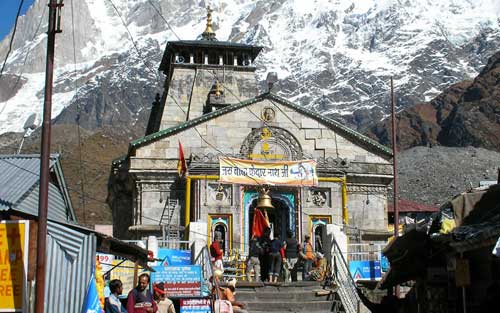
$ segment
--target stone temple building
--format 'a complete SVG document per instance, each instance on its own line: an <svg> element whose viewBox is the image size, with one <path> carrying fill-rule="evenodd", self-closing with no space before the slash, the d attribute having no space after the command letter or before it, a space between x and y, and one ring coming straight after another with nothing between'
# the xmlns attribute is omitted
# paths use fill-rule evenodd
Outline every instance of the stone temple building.
<svg viewBox="0 0 500 313"><path fill-rule="evenodd" d="M274 94L270 88L260 93L255 74L255 60L263 47L216 40L209 10L207 28L198 41L168 41L159 69L166 75L163 93L154 104L144 137L130 142L128 154L113 162L108 199L113 211L114 235L120 238L142 238L152 234L171 238L177 235L185 240L192 222L205 223L208 242L212 240L216 230L223 234L225 254L235 251L246 254L251 233L253 214L261 185L220 182L220 156L255 161L262 160L279 163L284 161L305 160L316 160L317 183L311 186L295 185L269 185L274 209L266 210L273 230L283 237L289 229L300 239L309 233L318 246L325 235L327 224L345 225L351 237L357 234L364 240L375 240L387 237L387 189L392 180L392 155L389 149L338 122ZM181 178L178 173L179 143L182 145L189 173Z"/></svg>

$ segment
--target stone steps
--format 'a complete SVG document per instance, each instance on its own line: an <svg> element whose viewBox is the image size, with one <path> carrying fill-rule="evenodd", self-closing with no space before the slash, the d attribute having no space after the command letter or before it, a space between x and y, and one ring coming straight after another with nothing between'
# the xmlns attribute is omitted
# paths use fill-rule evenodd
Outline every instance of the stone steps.
<svg viewBox="0 0 500 313"><path fill-rule="evenodd" d="M291 302L267 301L266 302L260 301L254 301L250 302L246 301L246 308L249 312L260 311L274 312L281 311L296 311L300 312L319 311L328 312L332 305L332 301L295 301Z"/></svg>
<svg viewBox="0 0 500 313"><path fill-rule="evenodd" d="M333 295L328 299L328 293L316 282L297 282L286 284L279 284L238 282L236 294L236 299L246 304L246 308L249 312L256 313L264 313L305 312L309 313L330 312L335 302ZM323 291L323 295L317 296L317 291Z"/></svg>
<svg viewBox="0 0 500 313"><path fill-rule="evenodd" d="M237 298L242 301L254 301L258 300L263 301L275 300L276 301L287 301L291 302L296 301L309 301L320 300L326 298L326 296L316 296L314 290L306 291L303 290L299 291L294 291L272 292L253 292L237 290Z"/></svg>

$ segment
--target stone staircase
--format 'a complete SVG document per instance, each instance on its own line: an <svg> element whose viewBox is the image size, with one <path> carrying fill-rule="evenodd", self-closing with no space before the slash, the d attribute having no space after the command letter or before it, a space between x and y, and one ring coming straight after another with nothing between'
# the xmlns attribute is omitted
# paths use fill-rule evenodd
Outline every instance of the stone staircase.
<svg viewBox="0 0 500 313"><path fill-rule="evenodd" d="M269 284L238 282L236 296L236 300L246 304L246 309L251 313L264 313L301 312L314 313L319 312L333 312L344 313L341 303L335 291L329 294L330 290L324 290L320 284L316 282L299 282L301 281L290 284Z"/></svg>

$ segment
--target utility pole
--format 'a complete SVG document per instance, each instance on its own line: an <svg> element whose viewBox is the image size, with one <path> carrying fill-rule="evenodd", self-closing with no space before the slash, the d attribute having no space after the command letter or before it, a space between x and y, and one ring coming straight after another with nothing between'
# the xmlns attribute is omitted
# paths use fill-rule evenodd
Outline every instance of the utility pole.
<svg viewBox="0 0 500 313"><path fill-rule="evenodd" d="M49 16L47 44L46 72L43 117L41 146L40 167L40 179L39 196L38 219L37 248L36 284L35 313L44 313L45 275L46 253L47 220L48 200L50 153L51 121L53 72L55 41L55 34L61 32L60 27L62 0L50 0L49 5Z"/></svg>
<svg viewBox="0 0 500 313"><path fill-rule="evenodd" d="M391 93L392 127L392 137L393 159L393 197L394 219L394 240L396 240L399 235L399 219L398 198L397 161L397 147L396 124L396 116L395 101L393 83L393 79L391 76ZM395 294L399 299L399 285L395 285Z"/></svg>

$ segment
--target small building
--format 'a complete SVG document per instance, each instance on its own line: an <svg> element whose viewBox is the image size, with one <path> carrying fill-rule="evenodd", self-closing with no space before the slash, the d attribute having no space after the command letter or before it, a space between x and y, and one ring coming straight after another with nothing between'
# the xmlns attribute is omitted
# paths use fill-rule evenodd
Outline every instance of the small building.
<svg viewBox="0 0 500 313"><path fill-rule="evenodd" d="M136 246L80 226L77 223L58 155L51 155L50 160L50 170L48 204L48 214L46 245L45 312L78 313L82 312L85 297L90 279L95 267L96 252L115 254L147 265L147 251ZM0 301L0 309L5 309L4 305L12 305L18 311L24 307L25 312L33 312L36 282L37 250L37 241L40 157L39 155L1 155L0 161L0 223L4 231L8 232L7 240L0 240L0 258L10 255L10 262L2 258L2 265L11 269L12 284L4 280L5 286L12 286L13 293Z"/></svg>
<svg viewBox="0 0 500 313"><path fill-rule="evenodd" d="M497 305L500 288L500 260L498 247L500 247L500 185L496 184L461 194L443 205L438 214L433 215L432 223L429 228L415 229L396 239L384 251L391 264L391 268L380 284L382 288L391 288L397 284L408 284L411 289L402 303L405 307L399 312L430 312L435 313L484 312L494 311Z"/></svg>
<svg viewBox="0 0 500 313"><path fill-rule="evenodd" d="M318 180L315 185L273 185L263 182L269 186L274 208L267 212L274 231L283 237L289 229L300 240L308 233L316 244L325 238L328 224L349 225L363 230L365 239L378 238L383 234L387 235L387 189L392 180L392 153L388 148L334 120L275 94L271 90L259 91L259 85L255 77L255 61L263 47L216 40L209 11L206 29L200 40L168 42L159 68L166 76L163 93L153 105L145 136L130 142L128 154L112 163L108 200L113 211L114 235L120 238L140 238L148 235L167 236L183 227L187 229L192 221L207 223L206 237L211 241L216 230L223 234L225 254L235 251L245 256L251 234L252 218L261 186L250 181L228 183L220 180L221 158L242 160L251 164L261 161L278 164L289 162L315 161ZM181 143L189 174L185 177L179 177L178 168L180 148ZM269 81L269 89L274 81Z"/></svg>
<svg viewBox="0 0 500 313"><path fill-rule="evenodd" d="M401 228L405 231L412 229L427 222L432 214L439 211L439 207L433 206L428 205L405 199L398 199L399 224ZM394 228L394 208L392 202L388 206L388 218L389 228L392 232Z"/></svg>

